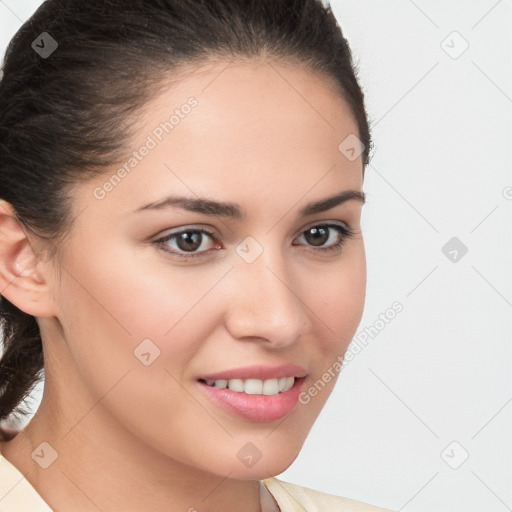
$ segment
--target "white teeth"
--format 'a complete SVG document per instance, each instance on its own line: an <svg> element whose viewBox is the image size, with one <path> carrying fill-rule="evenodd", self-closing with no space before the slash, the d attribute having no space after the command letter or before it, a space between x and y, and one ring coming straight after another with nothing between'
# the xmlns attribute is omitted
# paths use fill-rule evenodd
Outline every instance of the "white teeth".
<svg viewBox="0 0 512 512"><path fill-rule="evenodd" d="M293 385L295 381L295 377L283 377L279 379L269 379L264 381L259 379L248 379L244 380L240 379L220 380L215 381L211 380L206 381L207 385L214 387L223 389L227 388L232 391L238 392L242 392L249 394L277 395L279 393L289 390Z"/></svg>

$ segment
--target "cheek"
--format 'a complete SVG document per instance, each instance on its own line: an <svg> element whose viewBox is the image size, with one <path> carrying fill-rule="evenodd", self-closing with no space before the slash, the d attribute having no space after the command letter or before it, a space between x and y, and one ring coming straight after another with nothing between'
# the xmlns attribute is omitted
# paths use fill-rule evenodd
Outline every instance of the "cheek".
<svg viewBox="0 0 512 512"><path fill-rule="evenodd" d="M307 380L299 400L299 410L313 423L326 403L340 375L344 355L348 346L353 338L361 319L364 307L366 283L366 265L364 257L364 249L362 245L358 250L351 253L353 257L340 261L340 266L329 271L328 275L324 273L321 288L318 281L314 289L319 291L314 296L310 295L314 306L311 318L315 318L314 325L316 350L311 355L314 371L311 379ZM310 290L314 284L309 283Z"/></svg>
<svg viewBox="0 0 512 512"><path fill-rule="evenodd" d="M129 429L156 444L165 440L172 445L169 434L186 436L189 426L199 429L205 422L205 412L184 390L181 384L187 377L188 364L197 352L210 331L215 314L206 317L201 299L219 278L211 275L192 287L191 273L177 280L171 276L163 281L161 271L159 276L125 267L119 262L109 267L103 257L101 261L87 260L87 265L77 266L63 274L60 303L63 334L74 365L71 370L80 373L85 389L81 399L95 403L99 402ZM89 409L88 403L83 403L84 411Z"/></svg>
<svg viewBox="0 0 512 512"><path fill-rule="evenodd" d="M67 272L63 273L60 297L61 321L70 351L80 367L87 371L89 383L103 389L108 388L114 379L129 369L138 369L143 363L142 359L153 361L151 367L169 368L178 380L183 377L182 372L200 348L201 341L207 338L218 318L212 309L205 315L205 298L226 271L225 267L202 271L195 269L145 261L141 258L131 258L112 247L95 254L88 254L87 262L77 258Z"/></svg>
<svg viewBox="0 0 512 512"><path fill-rule="evenodd" d="M314 306L312 308L318 319L317 324L326 335L322 338L330 340L323 348L330 354L343 352L353 337L361 319L364 307L366 288L366 266L363 244L355 248L346 259L341 259L339 265L332 265L332 270L321 273L321 284L310 282L308 288L317 291L312 299Z"/></svg>

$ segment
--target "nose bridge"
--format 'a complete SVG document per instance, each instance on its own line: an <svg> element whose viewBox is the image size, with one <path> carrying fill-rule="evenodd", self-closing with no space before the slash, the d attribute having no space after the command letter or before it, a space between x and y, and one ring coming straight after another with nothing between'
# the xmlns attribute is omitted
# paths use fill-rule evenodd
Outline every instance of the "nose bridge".
<svg viewBox="0 0 512 512"><path fill-rule="evenodd" d="M238 338L247 337L264 338L276 344L285 345L294 341L302 333L307 321L305 307L293 285L293 269L287 265L279 248L271 249L267 247L251 262L241 257L236 263L231 277L234 281L234 288L227 326L232 335Z"/></svg>

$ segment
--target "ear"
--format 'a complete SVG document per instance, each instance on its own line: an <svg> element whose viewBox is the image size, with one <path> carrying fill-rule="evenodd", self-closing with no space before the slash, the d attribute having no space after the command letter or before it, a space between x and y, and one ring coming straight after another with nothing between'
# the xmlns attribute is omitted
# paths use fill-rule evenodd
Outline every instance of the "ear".
<svg viewBox="0 0 512 512"><path fill-rule="evenodd" d="M1 295L23 312L36 317L56 316L54 305L44 273L37 268L42 265L33 249L27 234L15 217L13 207L4 200L0 200L0 291Z"/></svg>

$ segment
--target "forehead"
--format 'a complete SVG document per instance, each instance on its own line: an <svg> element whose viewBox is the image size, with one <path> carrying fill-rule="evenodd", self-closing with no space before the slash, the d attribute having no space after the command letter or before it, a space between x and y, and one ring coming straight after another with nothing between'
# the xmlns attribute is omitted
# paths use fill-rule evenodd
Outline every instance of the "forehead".
<svg viewBox="0 0 512 512"><path fill-rule="evenodd" d="M318 188L317 196L347 188L360 189L362 180L361 158L350 160L339 150L340 143L348 136L357 134L357 126L347 104L327 82L304 67L255 59L241 62L220 61L183 71L171 78L146 104L137 117L134 136L127 149L126 164L133 153L145 153L132 158L131 165L125 166L122 179L105 198L113 204L131 204L157 200L165 193L215 196L220 200L232 200L235 193L239 202L256 198L277 199L285 191L297 202L303 194ZM95 185L109 178L108 172ZM109 170L115 174L120 166Z"/></svg>
<svg viewBox="0 0 512 512"><path fill-rule="evenodd" d="M259 59L241 61L218 61L180 72L170 83L169 88L156 93L147 103L139 120L138 142L143 142L144 136L172 117L174 111L180 116L172 121L172 134L166 131L164 139L171 144L173 139L182 141L186 139L197 143L199 139L206 144L211 142L218 146L230 146L233 154L239 146L247 150L257 146L290 152L294 150L299 154L303 142L307 141L306 150L319 145L328 146L342 137L358 133L357 125L346 102L329 82L302 66L290 63L275 63ZM191 109L185 106L192 97L197 104ZM278 147L284 141L290 144Z"/></svg>

